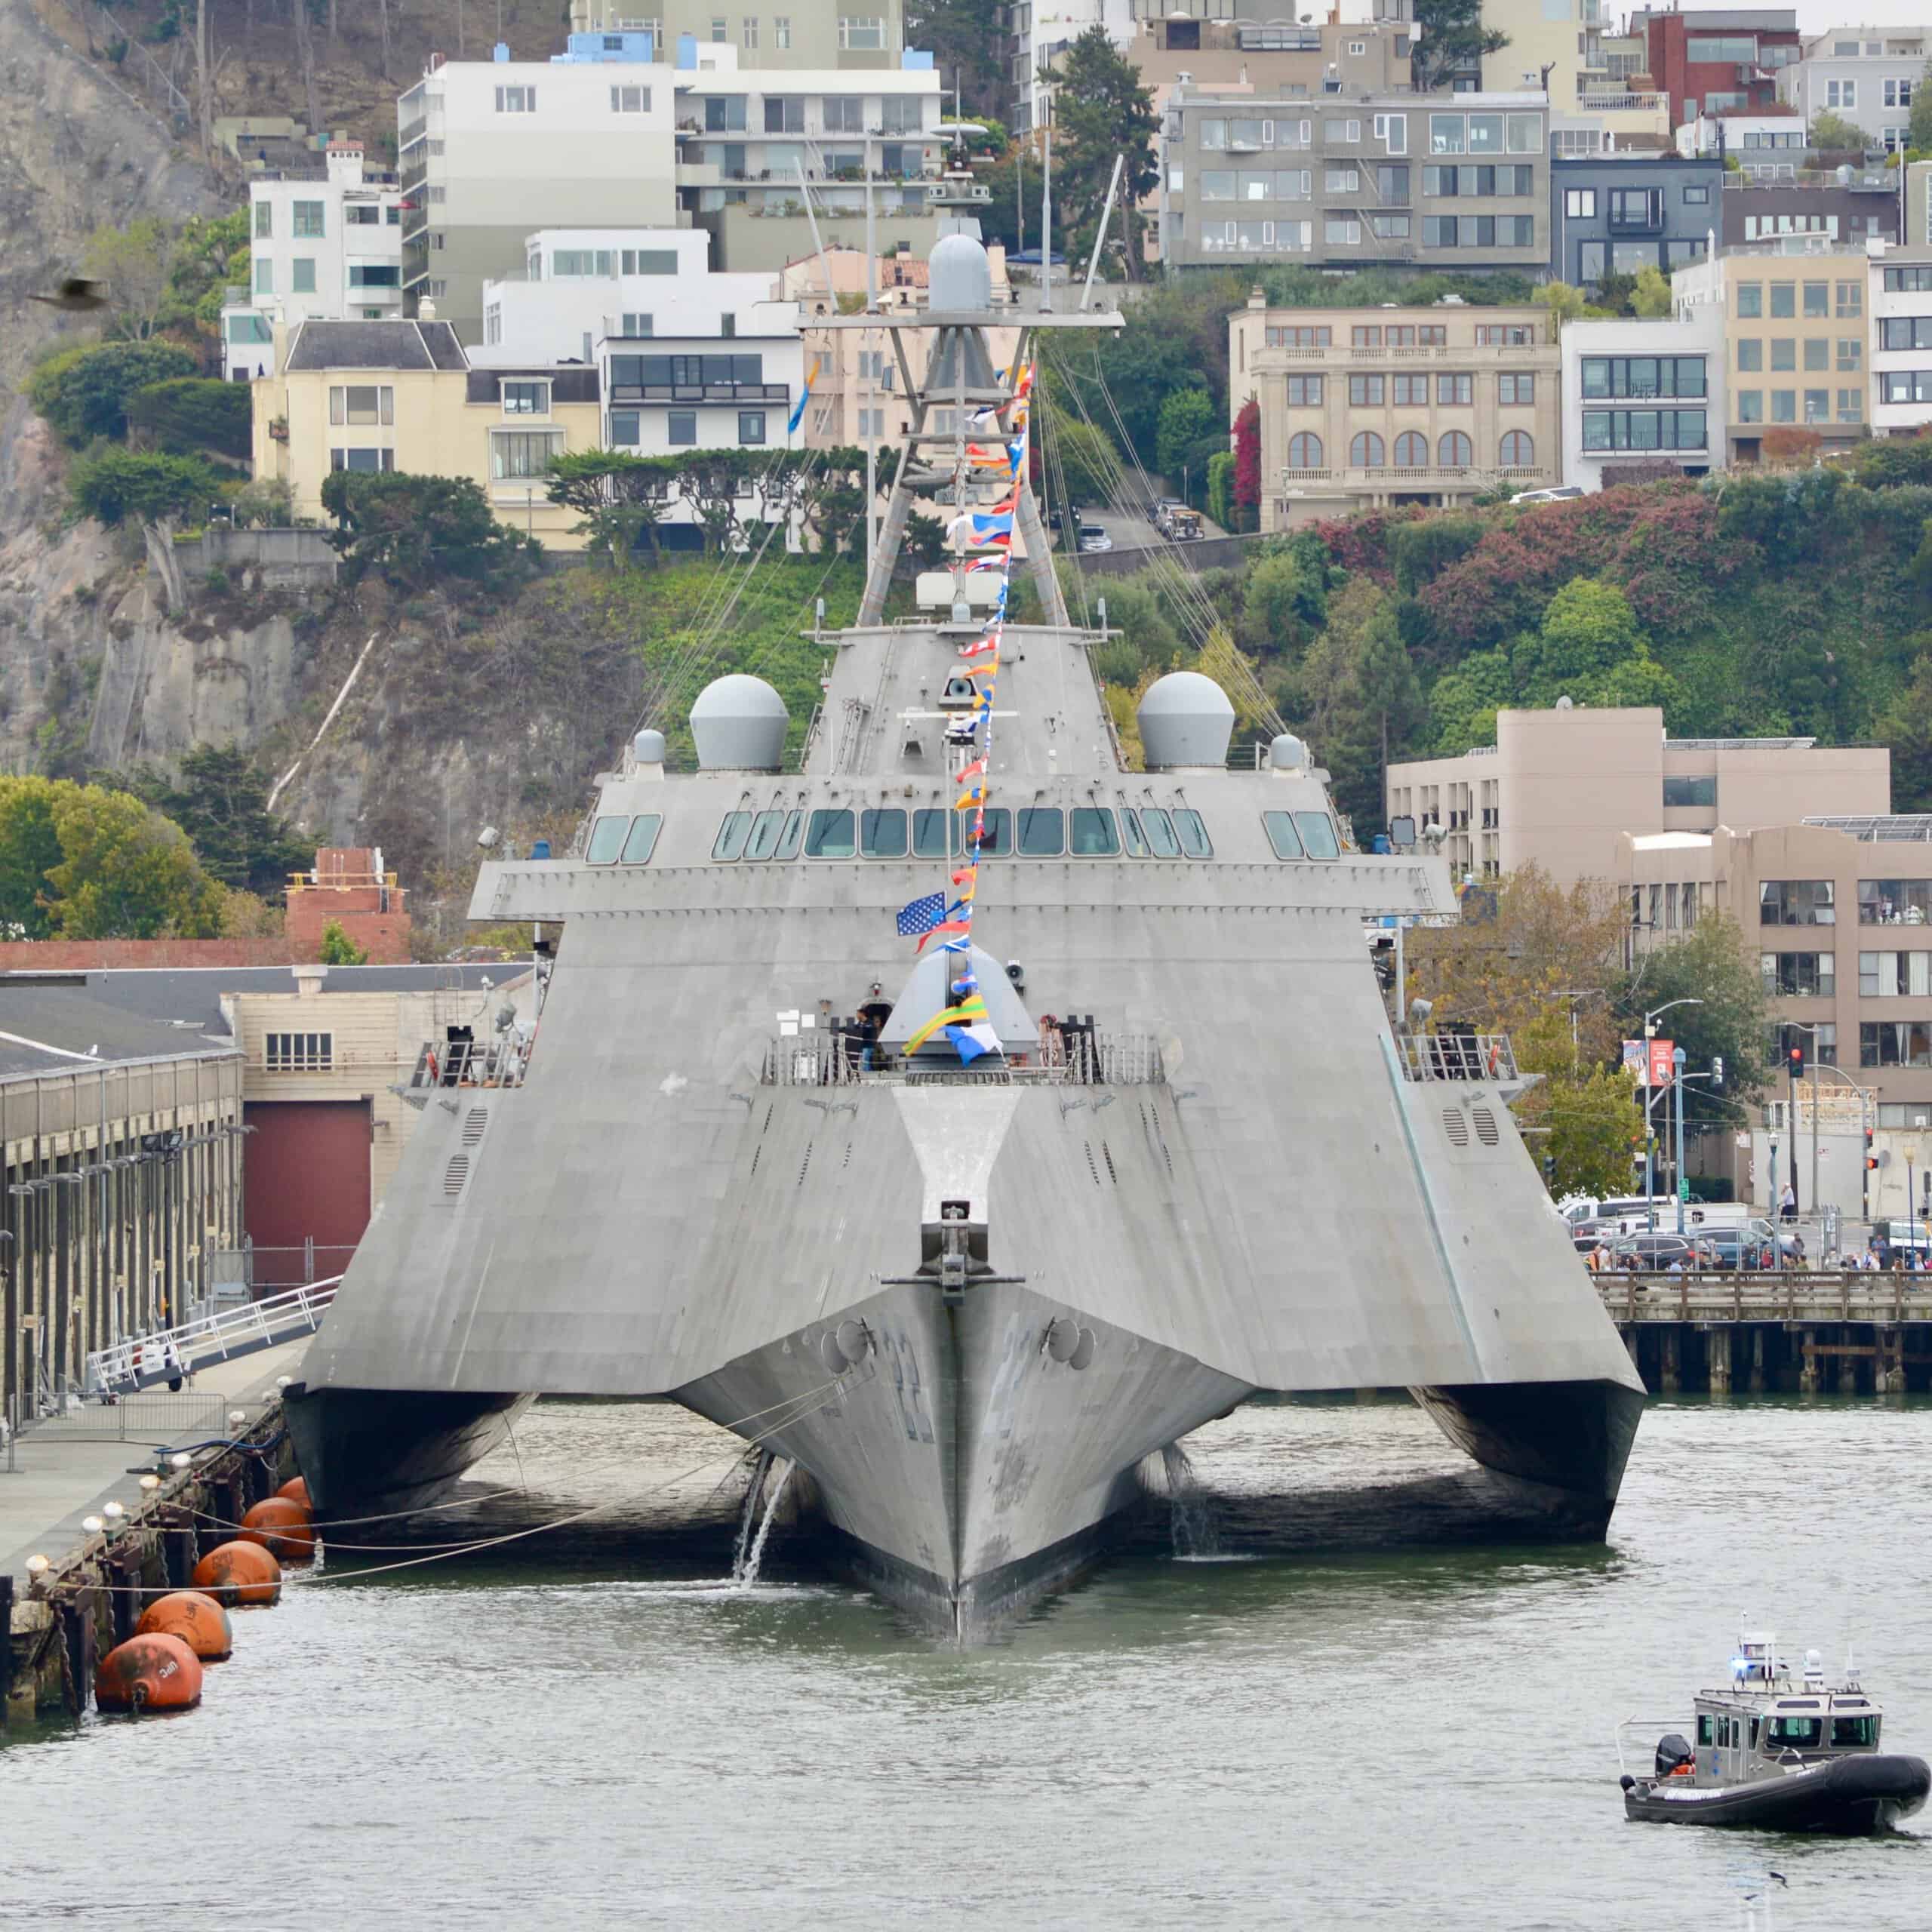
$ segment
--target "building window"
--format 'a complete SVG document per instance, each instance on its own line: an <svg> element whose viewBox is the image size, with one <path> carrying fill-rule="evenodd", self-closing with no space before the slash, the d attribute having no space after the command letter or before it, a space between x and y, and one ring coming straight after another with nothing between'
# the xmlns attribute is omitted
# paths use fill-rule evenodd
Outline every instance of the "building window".
<svg viewBox="0 0 1932 1932"><path fill-rule="evenodd" d="M1912 1021L1860 1023L1860 1063L1862 1068L1890 1066L1932 1066L1932 1022Z"/></svg>
<svg viewBox="0 0 1932 1932"><path fill-rule="evenodd" d="M1932 878L1863 879L1858 882L1859 921L1861 924L1913 925L1932 924Z"/></svg>
<svg viewBox="0 0 1932 1932"><path fill-rule="evenodd" d="M626 275L675 275L678 271L678 257L675 250L624 250L619 252L622 272Z"/></svg>
<svg viewBox="0 0 1932 1932"><path fill-rule="evenodd" d="M1793 423L1797 420L1796 392L1789 389L1775 389L1770 392L1770 419L1773 423Z"/></svg>
<svg viewBox="0 0 1932 1932"><path fill-rule="evenodd" d="M1441 374L1436 378L1436 401L1439 405L1471 405L1473 401L1473 378L1472 375Z"/></svg>
<svg viewBox="0 0 1932 1932"><path fill-rule="evenodd" d="M1932 293L1932 266L1885 266L1882 271L1884 290L1888 293L1904 292Z"/></svg>
<svg viewBox="0 0 1932 1932"><path fill-rule="evenodd" d="M779 51L789 51L792 45L791 21L789 16L774 16L774 45Z"/></svg>
<svg viewBox="0 0 1932 1932"><path fill-rule="evenodd" d="M1324 192L1330 195L1358 193L1361 189L1360 170L1352 166L1329 165L1324 171Z"/></svg>
<svg viewBox="0 0 1932 1932"><path fill-rule="evenodd" d="M1312 432L1302 432L1290 438L1287 449L1287 466L1292 469L1319 469L1324 463L1322 438Z"/></svg>
<svg viewBox="0 0 1932 1932"><path fill-rule="evenodd" d="M264 1035L264 1057L266 1071L275 1072L328 1071L333 1068L333 1035L327 1032L272 1032Z"/></svg>
<svg viewBox="0 0 1932 1932"><path fill-rule="evenodd" d="M821 103L824 131L828 133L847 134L863 134L863 99L853 97L826 97Z"/></svg>
<svg viewBox="0 0 1932 1932"><path fill-rule="evenodd" d="M1501 439L1500 448L1500 460L1503 467L1527 469L1534 466L1534 441L1528 432L1517 429L1506 432Z"/></svg>
<svg viewBox="0 0 1932 1932"><path fill-rule="evenodd" d="M1381 407L1384 403L1385 377L1379 374L1352 374L1349 377L1349 401L1352 407Z"/></svg>
<svg viewBox="0 0 1932 1932"><path fill-rule="evenodd" d="M1784 997L1830 997L1835 993L1835 954L1828 952L1774 953L1761 954L1761 971L1764 990L1768 993Z"/></svg>
<svg viewBox="0 0 1932 1932"><path fill-rule="evenodd" d="M1395 461L1397 467L1404 469L1426 469L1429 464L1429 451L1426 437L1419 432L1409 431L1398 435L1395 445Z"/></svg>
<svg viewBox="0 0 1932 1932"><path fill-rule="evenodd" d="M611 250L553 250L551 257L550 272L552 279L608 278L613 273L614 254Z"/></svg>
<svg viewBox="0 0 1932 1932"><path fill-rule="evenodd" d="M1715 808L1716 803L1716 781L1714 775L1694 777L1665 777L1663 780L1663 804L1666 809Z"/></svg>
<svg viewBox="0 0 1932 1932"><path fill-rule="evenodd" d="M1831 397L1829 390L1807 389L1804 392L1804 420L1808 425L1831 421Z"/></svg>
<svg viewBox="0 0 1932 1932"><path fill-rule="evenodd" d="M393 389L390 386L333 386L330 391L330 421L331 425L354 426L389 426L393 425Z"/></svg>
<svg viewBox="0 0 1932 1932"><path fill-rule="evenodd" d="M1438 448L1438 464L1444 469L1467 469L1472 461L1473 452L1471 438L1462 431L1447 432L1439 440Z"/></svg>
<svg viewBox="0 0 1932 1932"><path fill-rule="evenodd" d="M1582 358L1580 392L1585 398L1674 397L1703 397L1706 393L1704 358L1696 356Z"/></svg>
<svg viewBox="0 0 1932 1932"><path fill-rule="evenodd" d="M1837 343L1836 368L1841 372L1857 372L1862 366L1863 343L1861 338L1839 338Z"/></svg>
<svg viewBox="0 0 1932 1932"><path fill-rule="evenodd" d="M1772 338L1770 344L1770 368L1774 372L1794 372L1796 367L1796 338Z"/></svg>
<svg viewBox="0 0 1932 1932"><path fill-rule="evenodd" d="M744 132L747 127L746 97L740 94L726 96L710 96L704 98L705 128L707 132Z"/></svg>
<svg viewBox="0 0 1932 1932"><path fill-rule="evenodd" d="M1735 285L1735 312L1740 318L1761 318L1763 313L1762 298L1763 287L1761 284L1740 282Z"/></svg>
<svg viewBox="0 0 1932 1932"><path fill-rule="evenodd" d="M537 88L533 85L497 86L494 91L495 109L498 113L514 114L534 113L537 110Z"/></svg>
<svg viewBox="0 0 1932 1932"><path fill-rule="evenodd" d="M1407 214L1372 214L1370 219L1371 232L1379 239L1407 240L1411 234L1411 217Z"/></svg>
<svg viewBox="0 0 1932 1932"><path fill-rule="evenodd" d="M349 268L348 285L352 289L377 288L396 288L400 287L400 267L395 264L352 263Z"/></svg>
<svg viewBox="0 0 1932 1932"><path fill-rule="evenodd" d="M1537 339L1534 324L1480 325L1475 327L1475 341L1477 346L1534 346Z"/></svg>
<svg viewBox="0 0 1932 1932"><path fill-rule="evenodd" d="M494 430L491 435L491 475L495 480L523 480L546 477L552 457L563 454L565 438L561 430Z"/></svg>
<svg viewBox="0 0 1932 1932"><path fill-rule="evenodd" d="M711 44L717 45L724 43L728 38L728 24L725 16L712 17L709 25L709 40Z"/></svg>
<svg viewBox="0 0 1932 1932"><path fill-rule="evenodd" d="M1324 232L1324 243L1331 245L1358 246L1362 238L1360 220L1354 216L1343 216L1331 214L1325 217Z"/></svg>
<svg viewBox="0 0 1932 1932"><path fill-rule="evenodd" d="M759 26L756 16L744 16L741 23L741 45L746 51L755 51L759 46Z"/></svg>
<svg viewBox="0 0 1932 1932"><path fill-rule="evenodd" d="M1374 432L1361 432L1355 436L1351 443L1349 460L1351 465L1358 468L1380 468L1384 466L1386 449L1383 438Z"/></svg>
<svg viewBox="0 0 1932 1932"><path fill-rule="evenodd" d="M1932 402L1932 369L1911 371L1880 373L1881 401L1887 405Z"/></svg>
<svg viewBox="0 0 1932 1932"><path fill-rule="evenodd" d="M1324 125L1324 140L1329 145L1360 145L1362 137L1362 123L1359 119L1352 118L1343 119L1331 118L1325 121Z"/></svg>
<svg viewBox="0 0 1932 1932"><path fill-rule="evenodd" d="M1285 385L1285 405L1290 408L1321 407L1324 398L1324 377L1319 375L1288 376Z"/></svg>
<svg viewBox="0 0 1932 1932"><path fill-rule="evenodd" d="M622 85L612 87L610 91L611 112L622 114L648 114L651 110L651 90L645 86Z"/></svg>
<svg viewBox="0 0 1932 1932"><path fill-rule="evenodd" d="M844 51L884 51L887 47L885 20L881 17L839 17L839 47Z"/></svg>
<svg viewBox="0 0 1932 1932"><path fill-rule="evenodd" d="M667 443L672 447L693 447L697 441L696 411L673 410L667 413Z"/></svg>
<svg viewBox="0 0 1932 1932"><path fill-rule="evenodd" d="M1832 350L1830 343L1824 338L1806 338L1803 345L1803 366L1807 371L1822 372L1829 368Z"/></svg>
<svg viewBox="0 0 1932 1932"><path fill-rule="evenodd" d="M738 441L741 445L763 445L766 441L766 412L758 411L740 411L738 417Z"/></svg>
<svg viewBox="0 0 1932 1932"><path fill-rule="evenodd" d="M1857 424L1863 420L1862 411L1863 391L1857 388L1841 388L1837 392L1837 420L1840 423Z"/></svg>
<svg viewBox="0 0 1932 1932"><path fill-rule="evenodd" d="M1706 206L1709 202L1710 190L1708 185L1685 186L1682 191L1682 202L1687 206Z"/></svg>
<svg viewBox="0 0 1932 1932"><path fill-rule="evenodd" d="M1763 366L1763 343L1761 338L1740 338L1736 345L1737 353L1736 366L1740 373L1762 372Z"/></svg>
<svg viewBox="0 0 1932 1932"><path fill-rule="evenodd" d="M1881 348L1886 352L1932 349L1932 316L1914 317L1886 317L1881 320Z"/></svg>
<svg viewBox="0 0 1932 1932"><path fill-rule="evenodd" d="M1426 407L1428 401L1429 377L1425 374L1398 374L1392 377L1392 402L1395 407Z"/></svg>
<svg viewBox="0 0 1932 1932"><path fill-rule="evenodd" d="M263 256L256 257L254 263L254 292L257 297L271 295L274 293L273 263L271 257Z"/></svg>
<svg viewBox="0 0 1932 1932"><path fill-rule="evenodd" d="M272 204L266 200L257 200L254 205L254 237L257 239L270 239L272 235Z"/></svg>
<svg viewBox="0 0 1932 1932"><path fill-rule="evenodd" d="M1850 79L1828 79L1826 85L1826 106L1829 109L1854 109L1857 103L1857 82Z"/></svg>
<svg viewBox="0 0 1932 1932"><path fill-rule="evenodd" d="M550 412L550 383L548 380L506 380L502 385L503 407L505 415L547 416Z"/></svg>
<svg viewBox="0 0 1932 1932"><path fill-rule="evenodd" d="M1264 325L1266 347L1325 348L1331 346L1331 328L1327 326L1288 325Z"/></svg>
<svg viewBox="0 0 1932 1932"><path fill-rule="evenodd" d="M1583 447L1587 452L1677 450L1702 451L1706 447L1706 413L1701 410L1626 410L1583 411Z"/></svg>
<svg viewBox="0 0 1932 1932"><path fill-rule="evenodd" d="M1593 219L1597 211L1596 192L1594 189L1567 189L1564 194L1564 214L1568 220Z"/></svg>
<svg viewBox="0 0 1932 1932"><path fill-rule="evenodd" d="M1791 318L1795 316L1796 285L1790 282L1774 282L1769 285L1770 303L1770 313L1773 318Z"/></svg>
<svg viewBox="0 0 1932 1932"><path fill-rule="evenodd" d="M1803 1048L1820 1066L1838 1065L1835 1023L1823 1023L1814 1026L1780 1025L1767 1029L1767 1051L1773 1066L1786 1065L1793 1048Z"/></svg>
<svg viewBox="0 0 1932 1932"><path fill-rule="evenodd" d="M293 203L293 236L298 239L324 238L325 233L325 204L319 201L297 201Z"/></svg>
<svg viewBox="0 0 1932 1932"><path fill-rule="evenodd" d="M1761 924L1769 925L1835 925L1835 918L1833 881L1829 880L1767 881L1760 883Z"/></svg>
<svg viewBox="0 0 1932 1932"><path fill-rule="evenodd" d="M1861 998L1895 997L1932 998L1932 952L1918 950L1909 952L1863 952L1859 955L1859 994Z"/></svg>
<svg viewBox="0 0 1932 1932"><path fill-rule="evenodd" d="M639 412L613 411L609 416L609 443L611 447L632 448L638 447L641 440L641 416Z"/></svg>
<svg viewBox="0 0 1932 1932"><path fill-rule="evenodd" d="M486 346L500 345L502 339L502 306L500 303L485 304L483 317L484 340Z"/></svg>
<svg viewBox="0 0 1932 1932"><path fill-rule="evenodd" d="M360 473L392 472L395 468L394 451L390 448L336 447L331 450L331 469Z"/></svg>
<svg viewBox="0 0 1932 1932"><path fill-rule="evenodd" d="M315 264L313 258L297 257L291 263L291 294L314 294L316 289Z"/></svg>
<svg viewBox="0 0 1932 1932"><path fill-rule="evenodd" d="M623 337L628 339L649 339L654 335L654 316L651 313L640 312L625 312L620 317Z"/></svg>

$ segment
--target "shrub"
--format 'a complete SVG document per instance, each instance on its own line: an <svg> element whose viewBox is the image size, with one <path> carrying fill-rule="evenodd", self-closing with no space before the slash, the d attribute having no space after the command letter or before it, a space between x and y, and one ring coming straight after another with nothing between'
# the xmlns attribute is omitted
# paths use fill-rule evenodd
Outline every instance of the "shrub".
<svg viewBox="0 0 1932 1932"><path fill-rule="evenodd" d="M248 386L198 377L176 377L146 384L125 398L125 411L129 424L140 428L162 450L183 454L206 451L245 461L252 451L252 398Z"/></svg>
<svg viewBox="0 0 1932 1932"><path fill-rule="evenodd" d="M98 438L125 438L128 427L128 403L135 393L149 385L194 376L196 365L192 355L168 343L147 341L109 343L73 349L51 358L35 371L27 387L31 406L71 448L80 448Z"/></svg>

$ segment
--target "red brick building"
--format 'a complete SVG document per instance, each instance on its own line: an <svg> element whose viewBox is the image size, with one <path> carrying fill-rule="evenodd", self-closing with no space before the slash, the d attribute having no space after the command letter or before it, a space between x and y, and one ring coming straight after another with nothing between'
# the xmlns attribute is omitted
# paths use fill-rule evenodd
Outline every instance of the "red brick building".
<svg viewBox="0 0 1932 1932"><path fill-rule="evenodd" d="M325 929L335 922L371 964L401 963L409 961L411 921L395 874L383 871L381 848L320 848L312 871L291 876L288 892L285 936L295 958L308 962L319 958Z"/></svg>
<svg viewBox="0 0 1932 1932"><path fill-rule="evenodd" d="M1795 9L1637 13L1632 15L1631 32L1644 34L1651 86L1669 94L1672 127L1696 119L1697 115L1759 112L1777 105L1777 70L1802 57Z"/></svg>

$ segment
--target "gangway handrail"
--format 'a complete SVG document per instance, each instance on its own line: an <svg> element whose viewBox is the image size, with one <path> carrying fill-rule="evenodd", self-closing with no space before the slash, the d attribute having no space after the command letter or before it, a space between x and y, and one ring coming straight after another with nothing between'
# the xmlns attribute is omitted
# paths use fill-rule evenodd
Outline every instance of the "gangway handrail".
<svg viewBox="0 0 1932 1932"><path fill-rule="evenodd" d="M94 1394L136 1389L195 1366L211 1352L218 1359L254 1352L318 1330L343 1278L340 1275L162 1329L123 1339L85 1357L85 1389Z"/></svg>

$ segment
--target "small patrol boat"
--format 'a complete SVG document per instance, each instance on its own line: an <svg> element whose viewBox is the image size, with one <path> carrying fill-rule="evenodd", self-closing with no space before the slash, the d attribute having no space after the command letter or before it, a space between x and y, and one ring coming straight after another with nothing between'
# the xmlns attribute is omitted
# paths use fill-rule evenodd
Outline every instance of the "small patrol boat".
<svg viewBox="0 0 1932 1932"><path fill-rule="evenodd" d="M1730 1662L1729 1684L1699 1692L1694 1700L1696 1743L1669 1730L1657 1742L1652 1774L1620 1776L1627 1817L1634 1820L1849 1836L1887 1830L1921 1808L1932 1786L1932 1769L1922 1758L1881 1752L1882 1712L1848 1660L1841 1681L1829 1683L1817 1651L1808 1651L1796 1678L1769 1633L1745 1632ZM1620 1764L1627 1731L1659 1727L1634 1718L1619 1728Z"/></svg>

